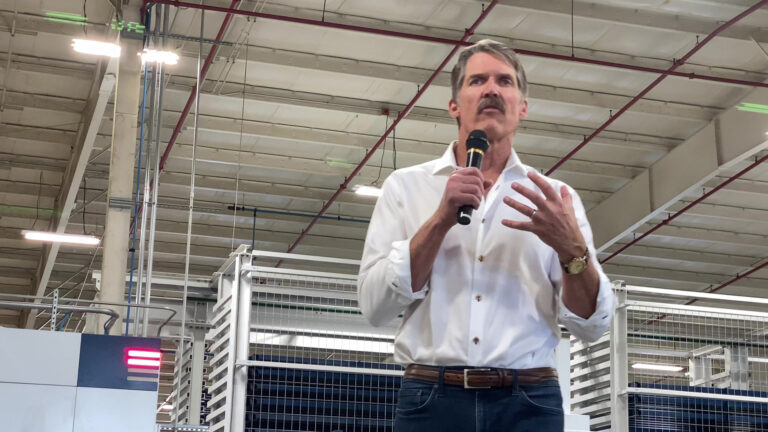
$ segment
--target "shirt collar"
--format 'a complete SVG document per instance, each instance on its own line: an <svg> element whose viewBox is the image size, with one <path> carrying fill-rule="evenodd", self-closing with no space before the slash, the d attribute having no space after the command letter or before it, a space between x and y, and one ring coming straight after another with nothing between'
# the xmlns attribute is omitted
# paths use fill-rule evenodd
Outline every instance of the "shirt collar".
<svg viewBox="0 0 768 432"><path fill-rule="evenodd" d="M446 174L451 172L454 170L459 168L456 161L454 151L454 147L458 141L452 141L441 157L437 159L432 171L432 175ZM525 177L528 170L528 167L521 162L515 150L513 148L502 173L503 176L508 171L513 174Z"/></svg>

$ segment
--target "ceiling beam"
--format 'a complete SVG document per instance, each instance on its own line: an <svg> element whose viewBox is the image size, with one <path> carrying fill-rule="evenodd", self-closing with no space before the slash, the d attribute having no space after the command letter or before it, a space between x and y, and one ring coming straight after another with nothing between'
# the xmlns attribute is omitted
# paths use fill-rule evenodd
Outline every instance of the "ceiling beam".
<svg viewBox="0 0 768 432"><path fill-rule="evenodd" d="M601 251L669 208L674 203L733 165L754 155L768 147L768 115L737 110L738 104L729 109L615 193L587 213L593 227L596 248ZM743 98L741 102L764 101L768 99L768 88L755 88Z"/></svg>
<svg viewBox="0 0 768 432"><path fill-rule="evenodd" d="M76 199L89 157L109 99L115 86L117 61L113 59L103 63L96 70L91 90L85 110L83 111L75 148L66 171L57 200L57 218L52 221L51 230L60 233L65 232L68 221ZM44 295L59 251L59 242L44 246L33 284L32 294L39 297ZM35 310L30 310L27 314L24 328L32 328L35 321Z"/></svg>
<svg viewBox="0 0 768 432"><path fill-rule="evenodd" d="M730 17L744 10L740 7L726 12L727 16L719 18L701 18L691 14L647 10L630 2L620 6L581 0L576 2L573 9L575 17L581 18L585 21L594 20L608 23L655 29L659 31L689 33L692 39L695 35L705 35L710 33L718 27L723 21L727 21ZM571 0L502 0L502 4L507 7L551 14L566 15L571 16ZM764 27L742 24L737 24L722 32L720 37L746 41L756 40L762 43L768 42L768 30ZM768 19L768 13L757 11ZM583 25L588 23L580 22L575 25Z"/></svg>

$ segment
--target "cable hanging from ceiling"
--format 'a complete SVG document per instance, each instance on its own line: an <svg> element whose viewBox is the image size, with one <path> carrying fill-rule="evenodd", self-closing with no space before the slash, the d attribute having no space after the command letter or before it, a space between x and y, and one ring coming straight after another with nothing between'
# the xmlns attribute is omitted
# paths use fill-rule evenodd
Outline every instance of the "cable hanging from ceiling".
<svg viewBox="0 0 768 432"><path fill-rule="evenodd" d="M249 39L250 33L247 32L245 39L244 78L243 77L242 92L239 143L237 157L237 166L235 184L235 197L233 209L233 217L231 243L231 251L235 250L235 243L237 219L238 203L239 186L241 166L241 157L243 142L245 118L245 104L247 84L248 74ZM243 193L243 205L245 198ZM255 230L255 220L254 222L254 232Z"/></svg>

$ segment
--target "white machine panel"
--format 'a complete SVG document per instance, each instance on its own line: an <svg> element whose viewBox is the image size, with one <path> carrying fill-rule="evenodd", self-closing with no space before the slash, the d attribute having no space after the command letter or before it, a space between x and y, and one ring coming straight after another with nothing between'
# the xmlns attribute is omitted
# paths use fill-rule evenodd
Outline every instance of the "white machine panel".
<svg viewBox="0 0 768 432"><path fill-rule="evenodd" d="M145 414L156 412L157 393L148 391L107 389L101 388L87 388L79 387L77 390L74 427L68 430L75 432L90 432L101 431L118 432L155 431L155 416Z"/></svg>
<svg viewBox="0 0 768 432"><path fill-rule="evenodd" d="M53 332L22 329L12 329L0 327L0 338L3 342L3 348L0 352L0 382L8 382L73 386L77 385L81 335L76 333Z"/></svg>
<svg viewBox="0 0 768 432"><path fill-rule="evenodd" d="M2 423L0 430L7 432L44 432L70 432L74 421L76 388L68 386L35 385L0 382L0 416Z"/></svg>

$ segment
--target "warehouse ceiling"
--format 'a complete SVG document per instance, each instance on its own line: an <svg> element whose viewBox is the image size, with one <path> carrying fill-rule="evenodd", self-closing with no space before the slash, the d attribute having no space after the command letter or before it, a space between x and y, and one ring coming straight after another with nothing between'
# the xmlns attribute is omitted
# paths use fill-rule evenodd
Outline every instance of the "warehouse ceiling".
<svg viewBox="0 0 768 432"><path fill-rule="evenodd" d="M565 181L577 189L588 211L606 273L629 284L763 297L768 296L768 269L763 268L720 288L768 261L768 163L759 163L768 153L768 7L754 11L709 40L708 35L755 4L756 0L664 0L624 1L506 0L494 5L468 41L491 38L507 42L520 51L530 84L530 114L519 130L514 146L524 162ZM201 88L196 155L190 274L207 280L237 245L254 243L255 249L359 259L375 199L354 194L355 185L380 184L393 170L439 157L458 132L446 109L450 94L448 73L455 59L423 90L431 75L475 22L489 3L477 1L286 0L233 2L253 16L233 15L217 45L219 49ZM0 105L0 293L38 294L46 263L53 266L41 290L71 297L94 298L93 270L101 270L101 248L62 246L56 255L21 236L22 229L55 230L67 198L72 202L66 232L100 235L104 232L114 98L103 94L104 116L90 115L112 71L108 61L72 51L72 38L116 39L115 11L108 0L0 0L0 60L2 67ZM179 279L184 273L194 114L186 117L160 176L153 271ZM179 64L168 67L162 106L161 151L165 150L196 82L201 10L169 6L166 48L180 54ZM202 60L208 55L227 15L205 12ZM0 310L0 326L24 326L17 311ZM399 116L404 117L357 173L356 168ZM80 187L68 187L77 162L86 163ZM97 132L92 149L82 156L79 148L89 129ZM126 9L123 37L137 36L137 27ZM205 5L227 8L232 2L204 0ZM324 206L327 215L310 225ZM587 141L561 165L563 157ZM677 75L662 75L675 65ZM654 232L621 250L653 228ZM45 313L33 325L45 325ZM412 109L401 115L418 94Z"/></svg>

